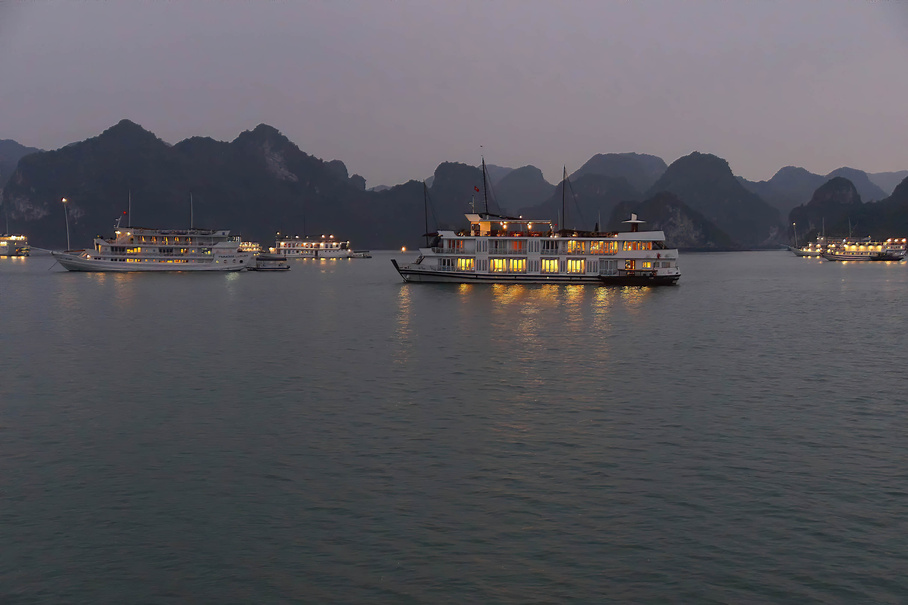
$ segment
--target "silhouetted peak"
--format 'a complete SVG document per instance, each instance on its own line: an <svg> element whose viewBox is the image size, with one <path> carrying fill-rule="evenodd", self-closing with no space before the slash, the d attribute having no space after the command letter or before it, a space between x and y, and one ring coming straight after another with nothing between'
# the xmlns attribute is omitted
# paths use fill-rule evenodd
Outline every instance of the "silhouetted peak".
<svg viewBox="0 0 908 605"><path fill-rule="evenodd" d="M896 186L891 195L889 199L904 200L908 201L908 176Z"/></svg>
<svg viewBox="0 0 908 605"><path fill-rule="evenodd" d="M548 185L541 170L535 166L527 165L510 171L507 175L502 178L499 184L502 184L506 181L529 181Z"/></svg>
<svg viewBox="0 0 908 605"><path fill-rule="evenodd" d="M861 198L854 184L848 179L844 177L834 177L819 187L814 193L808 205L811 206L833 204L861 204Z"/></svg>
<svg viewBox="0 0 908 605"><path fill-rule="evenodd" d="M462 163L452 162L442 162L436 169L434 174L433 187L435 187L442 183L446 183L464 177L476 180L480 188L482 184L482 169Z"/></svg>
<svg viewBox="0 0 908 605"><path fill-rule="evenodd" d="M262 123L257 126L252 130L243 131L234 141L241 144L247 143L258 144L268 143L272 147L280 147L292 144L288 138L277 129L269 125Z"/></svg>
<svg viewBox="0 0 908 605"><path fill-rule="evenodd" d="M103 141L106 140L115 140L122 142L133 144L140 143L150 143L157 142L164 143L155 134L128 119L122 119L118 123L102 132L96 139Z"/></svg>
<svg viewBox="0 0 908 605"><path fill-rule="evenodd" d="M344 162L340 160L332 160L326 162L325 165L329 172L338 179L343 180L347 180L349 176L348 170Z"/></svg>
<svg viewBox="0 0 908 605"><path fill-rule="evenodd" d="M712 154L706 154L695 151L688 155L680 158L671 164L666 171L666 176L670 172L678 172L682 171L687 172L694 171L700 174L709 173L731 177L734 176L727 161L719 157Z"/></svg>
<svg viewBox="0 0 908 605"><path fill-rule="evenodd" d="M795 178L809 176L817 176L807 170L801 167L793 166L786 166L779 169L770 180Z"/></svg>

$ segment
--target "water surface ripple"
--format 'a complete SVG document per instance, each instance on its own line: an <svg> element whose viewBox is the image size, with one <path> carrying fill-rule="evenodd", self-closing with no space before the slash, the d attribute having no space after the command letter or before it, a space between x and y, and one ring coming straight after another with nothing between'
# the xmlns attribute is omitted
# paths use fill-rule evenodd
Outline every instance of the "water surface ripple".
<svg viewBox="0 0 908 605"><path fill-rule="evenodd" d="M43 256L0 263L0 571L0 601L13 603L354 602L435 603L494 602L903 602L908 596L908 451L904 365L907 264L824 263L779 252L682 255L682 285L661 289L403 284L383 252L369 261L295 261L290 274L120 275L64 273Z"/></svg>

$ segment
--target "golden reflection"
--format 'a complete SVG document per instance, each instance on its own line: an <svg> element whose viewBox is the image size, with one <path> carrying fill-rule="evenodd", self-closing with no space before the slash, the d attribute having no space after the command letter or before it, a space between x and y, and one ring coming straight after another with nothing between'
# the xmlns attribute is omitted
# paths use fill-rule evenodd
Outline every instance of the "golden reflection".
<svg viewBox="0 0 908 605"><path fill-rule="evenodd" d="M411 289L406 284L402 284L399 289L398 300L398 314L395 335L396 346L393 355L395 364L406 364L409 360L412 349L412 344L411 309L412 305L411 296Z"/></svg>
<svg viewBox="0 0 908 605"><path fill-rule="evenodd" d="M558 297L560 290L560 286L555 284L545 284L538 288L537 292L540 298L552 303L557 303Z"/></svg>
<svg viewBox="0 0 908 605"><path fill-rule="evenodd" d="M576 304L580 302L586 290L586 285L564 285L565 293L565 299L570 304Z"/></svg>
<svg viewBox="0 0 908 605"><path fill-rule="evenodd" d="M609 318L613 302L616 296L614 290L610 288L601 287L596 290L592 307L593 311L593 324L597 331L602 331L607 330L610 326Z"/></svg>
<svg viewBox="0 0 908 605"><path fill-rule="evenodd" d="M621 298L628 308L634 309L643 303L644 299L651 294L651 288L634 286L623 286L620 291Z"/></svg>
<svg viewBox="0 0 908 605"><path fill-rule="evenodd" d="M493 298L494 302L505 307L522 301L525 297L527 293L527 286L520 284L493 284L492 288Z"/></svg>
<svg viewBox="0 0 908 605"><path fill-rule="evenodd" d="M457 286L458 293L462 298L470 294L473 289L473 284L462 283Z"/></svg>

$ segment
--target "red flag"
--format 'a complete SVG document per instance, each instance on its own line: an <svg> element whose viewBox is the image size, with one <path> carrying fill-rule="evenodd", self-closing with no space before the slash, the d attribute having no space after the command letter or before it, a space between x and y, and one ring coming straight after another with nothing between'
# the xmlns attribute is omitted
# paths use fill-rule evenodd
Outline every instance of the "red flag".
<svg viewBox="0 0 908 605"><path fill-rule="evenodd" d="M477 187L479 186L474 186L474 190L477 192L478 192L481 190Z"/></svg>

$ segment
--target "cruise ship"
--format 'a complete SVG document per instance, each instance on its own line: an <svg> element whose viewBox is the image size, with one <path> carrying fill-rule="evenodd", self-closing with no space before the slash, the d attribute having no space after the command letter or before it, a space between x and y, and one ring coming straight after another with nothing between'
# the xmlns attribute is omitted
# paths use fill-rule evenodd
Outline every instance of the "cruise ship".
<svg viewBox="0 0 908 605"><path fill-rule="evenodd" d="M0 236L0 257L29 256L30 250L26 236L22 235L16 235L6 234Z"/></svg>
<svg viewBox="0 0 908 605"><path fill-rule="evenodd" d="M273 252L287 257L300 258L323 258L327 259L334 258L371 258L369 251L357 251L352 248L349 241L340 241L335 239L333 235L323 235L319 238L315 238L295 236L282 236L278 234Z"/></svg>
<svg viewBox="0 0 908 605"><path fill-rule="evenodd" d="M115 237L109 239L101 238L94 239L94 248L90 250L70 250L51 253L65 269L72 271L107 272L184 271L238 271L246 269L255 264L254 253L241 249L241 237L230 235L230 230L197 229L157 229L131 227L115 229Z"/></svg>
<svg viewBox="0 0 908 605"><path fill-rule="evenodd" d="M404 266L392 259L395 267L405 282L499 283L547 283L651 286L675 284L679 279L678 250L667 248L663 231L641 231L639 226L645 223L634 214L625 223L631 227L628 232L613 232L557 230L551 221L506 217L485 213L465 215L471 225L468 230L460 232L440 230L426 248L420 248L418 259Z"/></svg>
<svg viewBox="0 0 908 605"><path fill-rule="evenodd" d="M906 259L906 238L890 238L884 241L872 241L870 237L864 238L846 238L836 241L830 241L820 255L825 259L831 261L900 261Z"/></svg>
<svg viewBox="0 0 908 605"><path fill-rule="evenodd" d="M788 249L797 256L802 257L817 258L821 256L827 245L825 236L819 235L815 242L811 242L801 247L792 246Z"/></svg>

